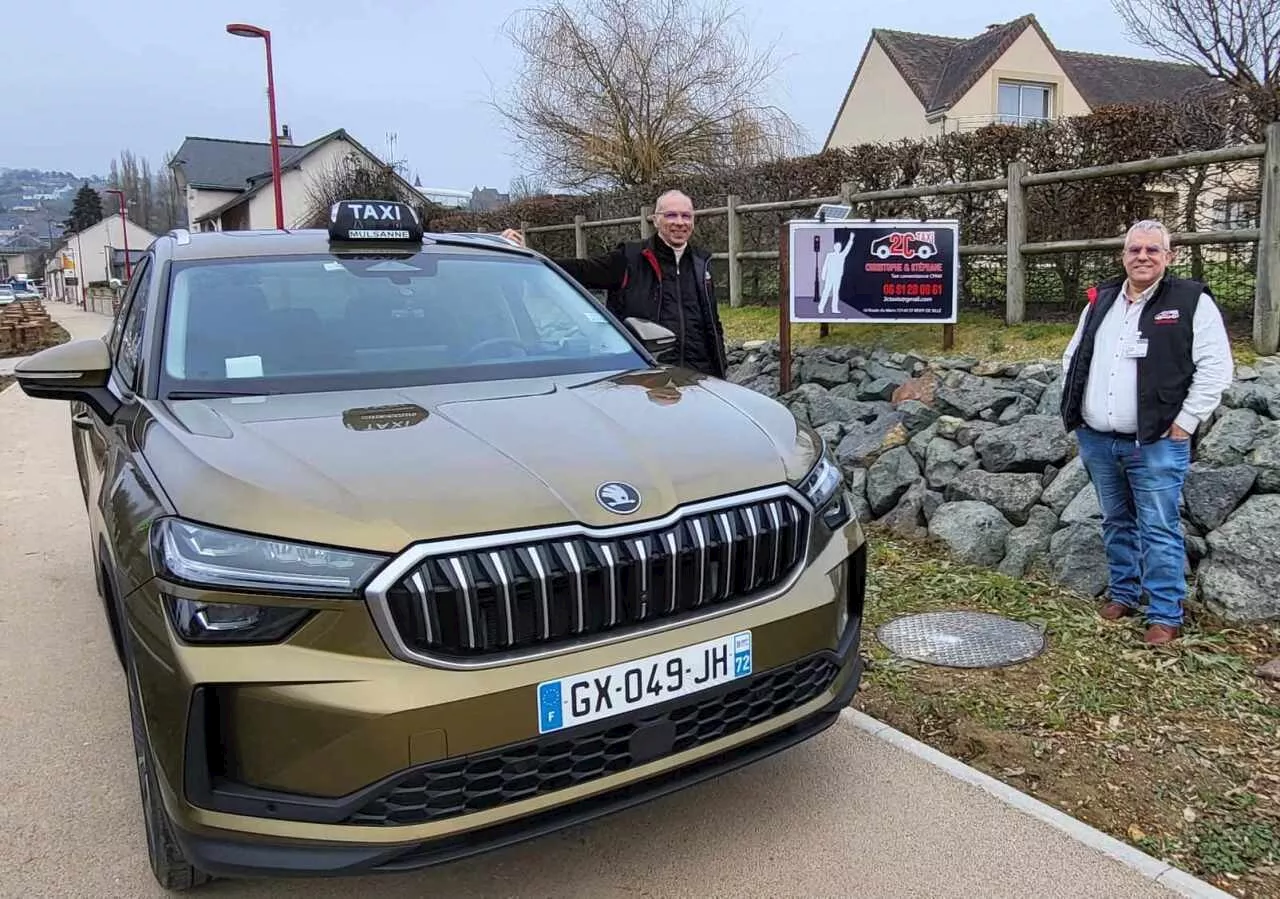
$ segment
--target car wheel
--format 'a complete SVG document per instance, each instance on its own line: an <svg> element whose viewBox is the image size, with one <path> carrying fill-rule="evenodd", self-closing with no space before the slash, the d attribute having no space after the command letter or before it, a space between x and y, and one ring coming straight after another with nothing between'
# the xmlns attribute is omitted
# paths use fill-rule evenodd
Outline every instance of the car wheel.
<svg viewBox="0 0 1280 899"><path fill-rule="evenodd" d="M147 738L142 714L137 672L131 649L125 651L125 669L135 758L138 775L149 861L155 879L165 890L184 891L210 883L214 878L190 865L174 836L169 817L161 798L154 760Z"/></svg>

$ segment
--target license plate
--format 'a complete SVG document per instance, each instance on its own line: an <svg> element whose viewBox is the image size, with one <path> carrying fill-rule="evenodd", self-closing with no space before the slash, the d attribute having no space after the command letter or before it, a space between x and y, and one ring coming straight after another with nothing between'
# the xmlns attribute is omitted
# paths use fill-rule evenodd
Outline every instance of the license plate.
<svg viewBox="0 0 1280 899"><path fill-rule="evenodd" d="M753 669L751 633L746 631L660 654L542 683L538 687L539 733L548 733L623 714L702 691L750 675Z"/></svg>

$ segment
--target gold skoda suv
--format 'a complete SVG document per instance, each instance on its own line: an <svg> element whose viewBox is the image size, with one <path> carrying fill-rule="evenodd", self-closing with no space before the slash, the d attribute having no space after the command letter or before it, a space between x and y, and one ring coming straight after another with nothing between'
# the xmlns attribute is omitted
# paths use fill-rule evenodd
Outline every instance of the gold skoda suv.
<svg viewBox="0 0 1280 899"><path fill-rule="evenodd" d="M426 233L408 205L344 200L322 230L166 234L152 243L135 269L111 334L43 350L16 371L27 395L66 401L104 615L125 673L150 865L162 886L182 890L218 877L338 875L431 866L589 820L715 776L807 739L829 726L857 689L866 559L863 534L825 442L772 398L661 363L674 335L648 321L621 320L541 255L490 236Z"/></svg>

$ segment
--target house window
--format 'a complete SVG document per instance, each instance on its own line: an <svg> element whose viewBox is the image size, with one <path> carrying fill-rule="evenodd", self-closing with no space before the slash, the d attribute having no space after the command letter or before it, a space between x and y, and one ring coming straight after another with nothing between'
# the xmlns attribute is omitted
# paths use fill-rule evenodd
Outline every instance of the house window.
<svg viewBox="0 0 1280 899"><path fill-rule="evenodd" d="M998 121L1002 124L1020 125L1049 120L1051 107L1053 85L1008 81L1000 81L998 89Z"/></svg>

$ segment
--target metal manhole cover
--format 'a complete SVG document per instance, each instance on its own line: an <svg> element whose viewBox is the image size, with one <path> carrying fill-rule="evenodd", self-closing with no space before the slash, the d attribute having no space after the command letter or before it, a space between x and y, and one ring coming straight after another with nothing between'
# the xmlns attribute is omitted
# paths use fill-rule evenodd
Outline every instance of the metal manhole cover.
<svg viewBox="0 0 1280 899"><path fill-rule="evenodd" d="M1037 657L1045 647L1045 637L1039 628L993 614L973 611L947 611L909 615L886 623L877 629L877 637L891 652L900 657L939 666L963 668L993 668L1024 662Z"/></svg>

